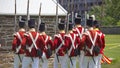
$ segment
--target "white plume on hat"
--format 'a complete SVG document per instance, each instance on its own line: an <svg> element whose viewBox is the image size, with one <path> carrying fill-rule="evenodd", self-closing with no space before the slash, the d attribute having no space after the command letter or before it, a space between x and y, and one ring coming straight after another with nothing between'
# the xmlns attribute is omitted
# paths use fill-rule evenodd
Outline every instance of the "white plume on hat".
<svg viewBox="0 0 120 68"><path fill-rule="evenodd" d="M93 19L94 21L95 19L95 15L91 15L91 16Z"/></svg>

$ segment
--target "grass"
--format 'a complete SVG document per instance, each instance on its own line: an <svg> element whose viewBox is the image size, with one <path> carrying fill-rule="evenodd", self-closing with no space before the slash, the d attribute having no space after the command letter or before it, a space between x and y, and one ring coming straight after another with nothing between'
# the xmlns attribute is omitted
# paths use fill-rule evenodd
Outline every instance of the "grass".
<svg viewBox="0 0 120 68"><path fill-rule="evenodd" d="M106 40L106 44L105 51L104 51L106 56L112 58L113 58L113 60L111 64L102 64L102 68L120 68L120 35L106 35L105 42Z"/></svg>

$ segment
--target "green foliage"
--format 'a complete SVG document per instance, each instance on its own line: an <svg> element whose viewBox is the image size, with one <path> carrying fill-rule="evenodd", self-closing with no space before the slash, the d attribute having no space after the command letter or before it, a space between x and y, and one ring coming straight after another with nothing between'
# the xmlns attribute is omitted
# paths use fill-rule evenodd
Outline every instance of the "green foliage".
<svg viewBox="0 0 120 68"><path fill-rule="evenodd" d="M102 23L104 24L101 24L105 26L106 25L110 26L115 25L116 25L115 21L116 23L116 20L110 16L106 16L102 18L103 22Z"/></svg>
<svg viewBox="0 0 120 68"><path fill-rule="evenodd" d="M117 26L120 26L120 19L117 23Z"/></svg>
<svg viewBox="0 0 120 68"><path fill-rule="evenodd" d="M91 11L89 11L89 14L95 14L96 15L96 19L100 21L102 24L102 25L107 26L112 26L110 25L114 26L119 25L120 19L120 0L105 0L105 4L104 4L100 6L96 6L92 7Z"/></svg>
<svg viewBox="0 0 120 68"><path fill-rule="evenodd" d="M119 68L120 66L119 62L120 64L120 50L119 52L120 48L120 42L119 38L120 40L120 35L106 35L105 42L106 40L105 54L106 56L114 59L112 62L112 64L102 64L102 68Z"/></svg>

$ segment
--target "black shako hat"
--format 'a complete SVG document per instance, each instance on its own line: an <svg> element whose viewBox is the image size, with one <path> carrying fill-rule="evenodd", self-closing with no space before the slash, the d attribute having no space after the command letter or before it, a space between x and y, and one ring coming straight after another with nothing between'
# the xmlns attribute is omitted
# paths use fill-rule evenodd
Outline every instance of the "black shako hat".
<svg viewBox="0 0 120 68"><path fill-rule="evenodd" d="M88 19L87 22L87 26L92 27L93 27L93 20Z"/></svg>
<svg viewBox="0 0 120 68"><path fill-rule="evenodd" d="M97 28L101 27L100 26L99 22L95 20L93 23L93 27L94 26Z"/></svg>
<svg viewBox="0 0 120 68"><path fill-rule="evenodd" d="M74 22L76 23L74 24L81 24L81 15L77 15L75 18Z"/></svg>
<svg viewBox="0 0 120 68"><path fill-rule="evenodd" d="M72 30L73 28L73 23L69 23L68 30Z"/></svg>
<svg viewBox="0 0 120 68"><path fill-rule="evenodd" d="M28 22L28 27L31 28L35 28L35 19L30 19Z"/></svg>
<svg viewBox="0 0 120 68"><path fill-rule="evenodd" d="M58 26L59 30L64 30L65 26L65 21L63 20L61 20L59 24L58 22Z"/></svg>
<svg viewBox="0 0 120 68"><path fill-rule="evenodd" d="M39 26L39 30L40 32L44 32L45 30L45 23L42 22Z"/></svg>
<svg viewBox="0 0 120 68"><path fill-rule="evenodd" d="M20 21L19 19L19 27L22 28L25 26L25 21L26 21L23 17Z"/></svg>

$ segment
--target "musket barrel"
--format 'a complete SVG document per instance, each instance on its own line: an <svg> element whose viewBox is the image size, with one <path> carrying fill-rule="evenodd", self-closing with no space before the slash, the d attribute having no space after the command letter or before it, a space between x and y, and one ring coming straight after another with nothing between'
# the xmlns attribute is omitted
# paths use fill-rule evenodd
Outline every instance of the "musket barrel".
<svg viewBox="0 0 120 68"><path fill-rule="evenodd" d="M15 13L14 24L14 32L16 32L16 24L17 20L16 22L17 17L16 12L16 0L15 1Z"/></svg>
<svg viewBox="0 0 120 68"><path fill-rule="evenodd" d="M26 30L28 26L29 16L30 18L29 13L29 0L27 2L27 15L26 26Z"/></svg>
<svg viewBox="0 0 120 68"><path fill-rule="evenodd" d="M38 30L39 32L39 26L41 23L41 11L42 3L40 2L39 14L38 25L37 31Z"/></svg>
<svg viewBox="0 0 120 68"><path fill-rule="evenodd" d="M58 21L58 2L57 0L56 7L56 22L55 31L55 35L57 33L57 29Z"/></svg>

